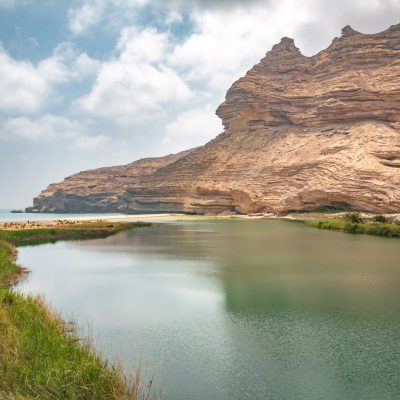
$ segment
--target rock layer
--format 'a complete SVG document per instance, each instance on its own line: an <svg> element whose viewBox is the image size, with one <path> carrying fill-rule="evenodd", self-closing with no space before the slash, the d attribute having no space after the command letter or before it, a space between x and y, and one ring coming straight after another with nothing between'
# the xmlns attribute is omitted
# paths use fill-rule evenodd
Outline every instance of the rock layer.
<svg viewBox="0 0 400 400"><path fill-rule="evenodd" d="M303 56L292 39L284 38L267 55L228 90L225 102L216 110L225 128L223 133L204 146L185 153L151 161L142 160L124 167L116 167L84 172L73 176L58 184L51 185L34 200L35 209L41 211L119 211L137 212L250 213L266 212L283 213L295 210L314 210L323 207L349 208L375 212L400 212L400 24L380 33L369 35L356 32L350 27L343 28L341 37L335 39L329 48L312 57Z"/></svg>

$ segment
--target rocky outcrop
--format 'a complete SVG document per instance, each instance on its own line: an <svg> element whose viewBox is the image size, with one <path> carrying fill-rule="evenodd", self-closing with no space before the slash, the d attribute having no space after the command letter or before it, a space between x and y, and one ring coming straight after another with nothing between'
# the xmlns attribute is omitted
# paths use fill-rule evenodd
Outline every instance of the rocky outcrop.
<svg viewBox="0 0 400 400"><path fill-rule="evenodd" d="M344 28L341 37L335 39L329 48L312 57L303 56L292 39L284 38L255 66L228 90L225 101L216 111L224 126L224 132L211 142L186 154L175 156L174 161L161 163L146 173L135 170L106 169L82 173L66 179L62 184L51 185L34 200L35 208L41 211L115 211L144 212L245 213L266 212L283 213L294 210L313 210L323 207L349 208L375 212L400 212L400 24L380 33L371 35L359 33L348 27ZM90 181L102 181L99 187ZM124 178L116 177L124 173Z"/></svg>
<svg viewBox="0 0 400 400"><path fill-rule="evenodd" d="M126 165L100 168L81 172L68 177L62 182L49 185L48 188L41 192L33 201L33 206L26 208L26 212L57 212L61 213L88 212L127 212L127 202L125 198L126 191L133 182L141 177L152 174L160 168L174 162L189 153L192 149L180 153L156 158L145 158Z"/></svg>

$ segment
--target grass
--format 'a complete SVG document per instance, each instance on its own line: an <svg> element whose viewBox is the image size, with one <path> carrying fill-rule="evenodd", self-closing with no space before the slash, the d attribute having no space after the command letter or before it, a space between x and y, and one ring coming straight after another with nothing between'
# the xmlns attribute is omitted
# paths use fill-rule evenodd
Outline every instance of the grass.
<svg viewBox="0 0 400 400"><path fill-rule="evenodd" d="M20 267L15 264L14 260L16 255L16 251L12 245L6 241L0 238L0 287L9 285L15 281L21 274L24 270Z"/></svg>
<svg viewBox="0 0 400 400"><path fill-rule="evenodd" d="M110 364L95 352L89 341L79 338L73 326L69 325L47 307L41 299L20 295L9 286L24 270L15 263L15 246L44 243L60 240L78 240L105 237L121 231L145 224L116 223L112 224L98 223L84 223L73 226L50 228L0 231L0 398L28 400L44 399L83 400L110 399L143 400L155 397L151 387L142 388L139 373L132 382L125 377L120 368Z"/></svg>
<svg viewBox="0 0 400 400"><path fill-rule="evenodd" d="M373 220L361 220L361 222L353 222L346 220L346 218L341 219L310 220L304 221L306 225L321 229L325 229L350 233L364 234L387 237L400 237L400 225L393 223L378 223Z"/></svg>
<svg viewBox="0 0 400 400"><path fill-rule="evenodd" d="M54 242L61 240L82 240L107 237L121 231L130 229L141 226L147 226L150 224L138 222L132 223L117 222L111 223L100 221L92 222L69 223L65 225L61 224L53 227L41 227L21 229L13 229L0 231L0 240L4 240L12 244L17 246L41 244L45 243Z"/></svg>

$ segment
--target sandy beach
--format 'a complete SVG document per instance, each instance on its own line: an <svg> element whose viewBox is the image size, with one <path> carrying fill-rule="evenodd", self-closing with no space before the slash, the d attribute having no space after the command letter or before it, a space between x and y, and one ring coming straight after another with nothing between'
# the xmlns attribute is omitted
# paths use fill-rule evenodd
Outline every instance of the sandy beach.
<svg viewBox="0 0 400 400"><path fill-rule="evenodd" d="M63 226L73 226L83 222L138 222L161 223L166 223L182 221L190 221L231 219L250 220L268 218L272 218L296 220L310 220L336 218L341 218L345 213L343 212L333 213L317 213L293 213L283 216L279 216L272 214L228 215L192 215L165 213L166 214L148 214L128 215L124 214L108 215L100 214L97 216L70 217L38 220L29 220L29 219L18 221L0 221L0 230L6 230L44 228L49 228ZM394 221L400 221L400 214L386 214L384 215ZM377 214L367 213L360 213L363 218L370 218Z"/></svg>
<svg viewBox="0 0 400 400"><path fill-rule="evenodd" d="M61 219L57 218L53 219L33 220L28 219L19 221L4 221L0 222L0 230L30 229L39 228L48 228L64 226L72 226L84 222L98 222L102 221L109 222L144 222L161 223L183 221L215 220L228 219L245 219L276 218L273 214L243 215L197 215L171 214L165 213L167 214L151 214L129 215L120 214L111 216L99 214L98 216L66 217Z"/></svg>

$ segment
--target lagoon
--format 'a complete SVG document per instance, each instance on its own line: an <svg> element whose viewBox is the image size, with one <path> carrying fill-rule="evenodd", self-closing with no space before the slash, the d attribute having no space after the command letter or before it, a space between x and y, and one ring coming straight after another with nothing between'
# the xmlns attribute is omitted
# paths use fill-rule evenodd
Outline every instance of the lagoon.
<svg viewBox="0 0 400 400"><path fill-rule="evenodd" d="M42 295L64 318L76 320L83 334L92 336L96 348L111 360L120 360L128 373L139 364L152 375L167 400L184 399L198 400L211 399L285 399L290 400L335 399L400 399L400 244L399 240L316 230L293 222L270 220L195 220L162 223L121 233L105 239L50 244L19 248L18 262L33 271L16 289L24 293Z"/></svg>

